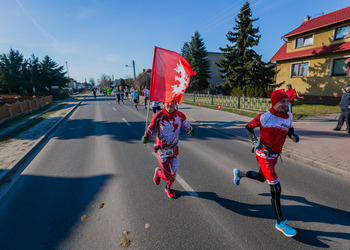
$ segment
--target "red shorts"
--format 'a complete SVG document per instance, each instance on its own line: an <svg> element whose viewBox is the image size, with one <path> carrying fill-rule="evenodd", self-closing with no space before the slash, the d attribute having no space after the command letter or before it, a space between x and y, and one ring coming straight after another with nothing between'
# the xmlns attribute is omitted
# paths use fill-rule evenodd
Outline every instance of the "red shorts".
<svg viewBox="0 0 350 250"><path fill-rule="evenodd" d="M267 155L265 153L259 150L256 151L256 156L259 164L260 166L259 174L263 175L266 179L269 184L277 184L279 181L277 174L275 170L275 166L277 162L279 154L271 154L268 158Z"/></svg>

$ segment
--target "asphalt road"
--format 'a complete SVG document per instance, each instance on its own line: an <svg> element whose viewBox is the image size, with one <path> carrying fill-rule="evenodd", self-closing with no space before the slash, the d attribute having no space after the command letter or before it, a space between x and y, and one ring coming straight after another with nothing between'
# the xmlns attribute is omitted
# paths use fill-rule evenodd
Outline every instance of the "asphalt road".
<svg viewBox="0 0 350 250"><path fill-rule="evenodd" d="M124 232L129 231L125 236L131 243L129 249L305 249L321 248L350 249L350 221L349 180L285 158L276 166L282 187L282 209L284 216L299 233L295 238L288 238L274 228L274 214L270 204L268 184L243 179L237 188L232 181L232 169L236 167L242 170L257 170L257 163L249 143L232 138L195 124L196 137L190 138L183 130L180 139L180 163L177 179L173 186L176 191L176 199L169 199L164 192L164 181L157 187L152 180L157 161L152 150L155 137L145 146L139 142L145 128L146 111L141 104L139 111L134 110L131 101L119 106L114 99L98 96L97 100L89 96L64 124L57 131L41 150L27 164L26 168L10 184L9 190L0 197L0 249L118 249Z"/></svg>

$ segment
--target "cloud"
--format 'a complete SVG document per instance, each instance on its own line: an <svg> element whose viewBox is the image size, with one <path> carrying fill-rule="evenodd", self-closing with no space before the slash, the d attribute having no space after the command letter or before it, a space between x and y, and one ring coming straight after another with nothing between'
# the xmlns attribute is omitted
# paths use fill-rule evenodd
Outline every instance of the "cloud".
<svg viewBox="0 0 350 250"><path fill-rule="evenodd" d="M120 62L120 58L121 59L119 55L115 54L110 54L103 56L101 59L101 61L104 61L109 63L113 63Z"/></svg>
<svg viewBox="0 0 350 250"><path fill-rule="evenodd" d="M79 14L78 12L77 17L80 19L88 19L95 11L93 9L87 8L82 8L79 10Z"/></svg>
<svg viewBox="0 0 350 250"><path fill-rule="evenodd" d="M53 48L54 46L57 50L58 48L60 52L64 54L71 60L70 56L65 53L69 50L67 50L67 46L62 44L54 37L50 34L34 19L26 10L22 4L19 0L16 0L17 3L22 10L26 15L32 22L40 31L44 36L50 39L53 43Z"/></svg>

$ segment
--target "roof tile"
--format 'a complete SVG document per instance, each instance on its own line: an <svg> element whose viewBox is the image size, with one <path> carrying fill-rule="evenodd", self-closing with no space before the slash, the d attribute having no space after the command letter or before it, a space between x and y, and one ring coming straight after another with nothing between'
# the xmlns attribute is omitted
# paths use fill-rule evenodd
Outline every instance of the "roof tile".
<svg viewBox="0 0 350 250"><path fill-rule="evenodd" d="M270 61L277 61L303 57L317 55L335 52L339 51L350 50L350 42L344 42L346 43L342 43L325 46L308 49L304 50L287 53L287 43L284 44L279 50L271 59Z"/></svg>
<svg viewBox="0 0 350 250"><path fill-rule="evenodd" d="M330 25L344 21L350 19L350 6L345 8L317 17L303 22L299 27L285 35L281 38L286 38L306 32L313 30Z"/></svg>

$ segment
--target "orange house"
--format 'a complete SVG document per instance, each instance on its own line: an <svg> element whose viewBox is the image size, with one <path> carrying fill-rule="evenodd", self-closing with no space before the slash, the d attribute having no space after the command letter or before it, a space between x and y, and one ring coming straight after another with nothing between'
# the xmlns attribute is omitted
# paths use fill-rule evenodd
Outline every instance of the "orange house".
<svg viewBox="0 0 350 250"><path fill-rule="evenodd" d="M276 77L276 83L283 83L282 88L285 88L287 84L292 84L301 99L309 101L317 101L331 103L338 103L342 95L344 85L350 81L350 6L315 18L307 16L302 24L297 28L282 37L285 43L271 59L270 61L276 63L276 70L278 70Z"/></svg>

